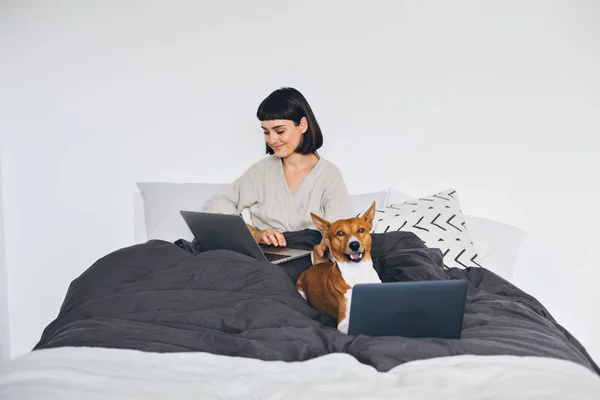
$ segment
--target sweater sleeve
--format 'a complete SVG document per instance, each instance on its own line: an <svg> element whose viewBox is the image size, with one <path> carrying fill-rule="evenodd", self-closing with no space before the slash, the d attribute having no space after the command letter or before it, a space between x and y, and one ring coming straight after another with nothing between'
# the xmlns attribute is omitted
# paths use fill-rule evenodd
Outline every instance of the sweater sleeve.
<svg viewBox="0 0 600 400"><path fill-rule="evenodd" d="M256 166L252 166L232 183L227 191L215 197L208 200L205 204L205 212L229 214L242 214L242 211L256 202L256 177L257 175Z"/></svg>
<svg viewBox="0 0 600 400"><path fill-rule="evenodd" d="M353 217L355 215L351 215L351 203L348 191L344 180L340 170L334 166L323 194L322 205L326 220L333 221L340 219Z"/></svg>

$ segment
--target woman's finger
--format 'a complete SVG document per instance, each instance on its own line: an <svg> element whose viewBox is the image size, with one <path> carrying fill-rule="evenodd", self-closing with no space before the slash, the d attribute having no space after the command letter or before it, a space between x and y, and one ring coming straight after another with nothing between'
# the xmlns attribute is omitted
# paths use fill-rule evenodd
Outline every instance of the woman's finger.
<svg viewBox="0 0 600 400"><path fill-rule="evenodd" d="M268 245L270 244L270 240L267 234L263 234L265 235L262 235L262 240L264 244Z"/></svg>
<svg viewBox="0 0 600 400"><path fill-rule="evenodd" d="M273 228L269 228L268 231L273 241L273 244L277 246L283 246L284 241L283 238L283 237L280 232Z"/></svg>
<svg viewBox="0 0 600 400"><path fill-rule="evenodd" d="M269 237L272 242L273 245L278 246L278 242L276 237L275 234L270 234Z"/></svg>
<svg viewBox="0 0 600 400"><path fill-rule="evenodd" d="M280 232L278 232L278 236L279 242L281 246L286 246L286 243L284 235Z"/></svg>

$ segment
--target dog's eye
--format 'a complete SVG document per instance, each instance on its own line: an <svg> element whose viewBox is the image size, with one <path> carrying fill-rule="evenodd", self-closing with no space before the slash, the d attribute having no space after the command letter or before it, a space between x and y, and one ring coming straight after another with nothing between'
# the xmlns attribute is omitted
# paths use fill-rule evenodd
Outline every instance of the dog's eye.
<svg viewBox="0 0 600 400"><path fill-rule="evenodd" d="M359 228L358 231L358 233L364 233L365 231L365 229L363 228Z"/></svg>
<svg viewBox="0 0 600 400"><path fill-rule="evenodd" d="M342 231L337 231L336 234L338 236L343 236L344 234L344 232Z"/></svg>

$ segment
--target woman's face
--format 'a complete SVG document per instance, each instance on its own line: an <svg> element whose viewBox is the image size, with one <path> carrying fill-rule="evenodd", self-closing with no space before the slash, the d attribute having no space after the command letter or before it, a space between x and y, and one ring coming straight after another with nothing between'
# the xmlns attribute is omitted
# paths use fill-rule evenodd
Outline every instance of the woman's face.
<svg viewBox="0 0 600 400"><path fill-rule="evenodd" d="M307 122L306 118L302 118L298 126L291 120L275 120L261 121L261 126L263 129L265 141L278 157L284 158L294 153L294 152L298 147L300 145L303 133L307 131Z"/></svg>

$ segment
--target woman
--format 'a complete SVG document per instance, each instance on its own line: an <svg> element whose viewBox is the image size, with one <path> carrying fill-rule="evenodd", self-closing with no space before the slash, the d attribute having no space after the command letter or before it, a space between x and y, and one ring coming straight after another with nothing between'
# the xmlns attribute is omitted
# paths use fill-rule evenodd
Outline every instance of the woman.
<svg viewBox="0 0 600 400"><path fill-rule="evenodd" d="M268 156L251 165L242 175L235 180L228 192L208 201L205 206L206 212L241 214L244 209L248 209L252 222L248 225L256 241L261 244L277 246L286 246L286 239L282 232L291 232L309 229L316 229L310 216L311 212L332 220L350 217L350 199L342 174L335 165L321 157L317 151L323 144L322 132L311 108L304 96L297 89L285 87L273 92L258 106L257 117L261 123ZM318 248L322 256L327 246L327 241L322 240Z"/></svg>
<svg viewBox="0 0 600 400"><path fill-rule="evenodd" d="M234 181L228 192L208 201L205 206L205 211L240 215L245 208L249 210L252 222L249 227L257 243L285 247L289 242L294 248L311 249L316 245L320 256L324 255L329 243L322 239L310 216L311 211L331 221L351 217L350 200L342 174L336 166L319 156L317 150L322 146L323 140L322 132L308 103L302 94L293 88L281 88L270 94L258 107L257 116L261 123L268 156L255 163ZM381 274L383 281L389 276L405 276L397 273L391 274L398 263L408 267L421 264L420 258L403 249L425 249L423 242L414 233L401 231L382 234L372 234L372 244L371 253L376 271ZM312 265L310 257L303 257L295 260L279 264L294 282L303 271ZM441 262L441 252L420 255ZM420 275L413 279L423 279Z"/></svg>

